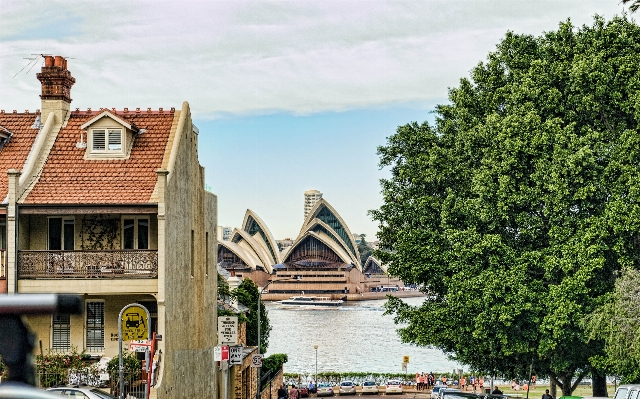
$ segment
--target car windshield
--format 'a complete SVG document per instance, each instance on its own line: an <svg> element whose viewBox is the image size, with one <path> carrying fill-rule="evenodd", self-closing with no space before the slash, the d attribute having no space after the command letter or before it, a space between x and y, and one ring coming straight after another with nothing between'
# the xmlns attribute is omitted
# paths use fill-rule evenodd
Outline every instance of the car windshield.
<svg viewBox="0 0 640 399"><path fill-rule="evenodd" d="M340 384L343 386L352 386L353 384L353 382L349 381L345 381Z"/></svg>
<svg viewBox="0 0 640 399"><path fill-rule="evenodd" d="M469 393L469 394L458 392L449 393L445 392L445 397L449 399L467 399L480 398L480 396L478 395L473 394Z"/></svg>
<svg viewBox="0 0 640 399"><path fill-rule="evenodd" d="M319 385L318 383L318 388L325 388L331 386L327 383L320 383Z"/></svg>
<svg viewBox="0 0 640 399"><path fill-rule="evenodd" d="M375 382L371 381L367 381L362 385L367 386L375 386Z"/></svg>
<svg viewBox="0 0 640 399"><path fill-rule="evenodd" d="M387 385L401 385L400 381L394 380L388 381Z"/></svg>

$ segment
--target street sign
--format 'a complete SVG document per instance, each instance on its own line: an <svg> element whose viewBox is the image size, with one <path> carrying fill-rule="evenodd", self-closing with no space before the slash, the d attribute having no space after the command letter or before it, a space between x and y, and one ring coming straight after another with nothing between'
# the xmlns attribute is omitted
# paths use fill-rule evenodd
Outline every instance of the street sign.
<svg viewBox="0 0 640 399"><path fill-rule="evenodd" d="M149 332L148 333L149 323L146 310L140 306L134 305L128 307L123 313L121 318L122 334L122 340L143 340L148 338Z"/></svg>
<svg viewBox="0 0 640 399"><path fill-rule="evenodd" d="M242 349L243 347L239 345L235 346L230 346L229 349L229 364L232 365L241 365L242 363Z"/></svg>
<svg viewBox="0 0 640 399"><path fill-rule="evenodd" d="M410 357L405 355L404 357L403 355L403 363L410 363Z"/></svg>
<svg viewBox="0 0 640 399"><path fill-rule="evenodd" d="M221 361L228 361L229 359L229 346L224 345L220 347L222 351L221 354Z"/></svg>
<svg viewBox="0 0 640 399"><path fill-rule="evenodd" d="M402 371L406 373L407 371L407 367L408 363L404 362L402 364Z"/></svg>
<svg viewBox="0 0 640 399"><path fill-rule="evenodd" d="M220 346L215 346L214 349L214 361L221 361L222 359L222 347Z"/></svg>
<svg viewBox="0 0 640 399"><path fill-rule="evenodd" d="M253 354L252 357L251 367L262 367L262 355L260 354Z"/></svg>
<svg viewBox="0 0 640 399"><path fill-rule="evenodd" d="M218 318L218 343L222 345L237 345L238 341L238 317L234 316L222 316Z"/></svg>
<svg viewBox="0 0 640 399"><path fill-rule="evenodd" d="M129 348L129 350L136 352L142 352L142 353L150 351L151 343L150 341L146 340L134 340L130 343Z"/></svg>

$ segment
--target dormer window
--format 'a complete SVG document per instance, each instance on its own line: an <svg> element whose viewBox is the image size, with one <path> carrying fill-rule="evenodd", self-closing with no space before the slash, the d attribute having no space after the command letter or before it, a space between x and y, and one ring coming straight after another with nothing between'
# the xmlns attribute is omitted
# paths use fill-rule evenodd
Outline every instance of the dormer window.
<svg viewBox="0 0 640 399"><path fill-rule="evenodd" d="M92 129L92 152L117 152L122 153L123 131L122 129Z"/></svg>
<svg viewBox="0 0 640 399"><path fill-rule="evenodd" d="M96 116L82 125L81 129L85 130L87 134L87 145L78 148L86 148L85 159L89 160L92 159L98 160L111 159L124 159L128 158L135 139L136 134L143 131L138 129L135 125L129 123L118 116L106 110Z"/></svg>

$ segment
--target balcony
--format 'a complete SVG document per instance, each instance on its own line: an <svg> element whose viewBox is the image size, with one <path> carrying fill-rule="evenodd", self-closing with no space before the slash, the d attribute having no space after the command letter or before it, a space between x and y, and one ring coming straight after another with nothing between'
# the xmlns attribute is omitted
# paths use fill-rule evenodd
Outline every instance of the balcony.
<svg viewBox="0 0 640 399"><path fill-rule="evenodd" d="M77 250L79 251L18 251L18 279L68 279L72 278L85 279L89 278L108 279L122 279L157 278L158 272L158 255L156 250L127 250L93 251Z"/></svg>

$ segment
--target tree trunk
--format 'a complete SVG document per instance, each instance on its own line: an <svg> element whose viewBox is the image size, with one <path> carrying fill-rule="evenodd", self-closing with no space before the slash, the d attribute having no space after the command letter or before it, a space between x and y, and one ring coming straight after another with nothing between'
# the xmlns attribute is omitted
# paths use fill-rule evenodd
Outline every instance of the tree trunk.
<svg viewBox="0 0 640 399"><path fill-rule="evenodd" d="M555 399L557 398L557 383L555 378L552 374L552 376L550 376L550 395Z"/></svg>
<svg viewBox="0 0 640 399"><path fill-rule="evenodd" d="M565 374L560 377L562 384L562 396L571 396L572 392L572 376L569 374Z"/></svg>
<svg viewBox="0 0 640 399"><path fill-rule="evenodd" d="M595 371L592 374L592 395L596 397L608 397L606 381L606 376Z"/></svg>

